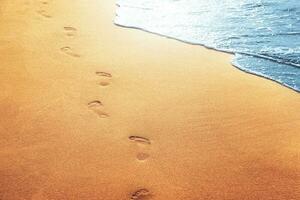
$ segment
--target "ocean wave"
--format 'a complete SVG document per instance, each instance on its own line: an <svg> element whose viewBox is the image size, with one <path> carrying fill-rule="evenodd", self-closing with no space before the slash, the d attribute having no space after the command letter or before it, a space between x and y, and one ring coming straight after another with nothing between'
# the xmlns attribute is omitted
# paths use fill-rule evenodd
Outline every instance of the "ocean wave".
<svg viewBox="0 0 300 200"><path fill-rule="evenodd" d="M300 85L300 4L298 0L248 0L238 2L233 0L216 1L196 0L182 0L178 1L166 0L142 0L138 1L132 0L118 0L120 6L117 10L118 15L115 20L115 23L122 26L140 29L192 44L197 44L218 50L235 54L234 65L248 72L274 80L282 84L295 90L299 91Z"/></svg>

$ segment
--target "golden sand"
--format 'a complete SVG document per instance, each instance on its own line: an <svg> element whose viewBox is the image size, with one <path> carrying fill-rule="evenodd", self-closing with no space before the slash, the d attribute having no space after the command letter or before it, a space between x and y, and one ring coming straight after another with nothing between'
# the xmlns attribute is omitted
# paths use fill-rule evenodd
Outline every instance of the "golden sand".
<svg viewBox="0 0 300 200"><path fill-rule="evenodd" d="M113 23L115 8L114 1L104 0L43 0L0 0L0 87L0 200L232 200L300 200L300 94L271 81L244 73L230 65L230 55L187 44L139 31L117 27Z"/></svg>

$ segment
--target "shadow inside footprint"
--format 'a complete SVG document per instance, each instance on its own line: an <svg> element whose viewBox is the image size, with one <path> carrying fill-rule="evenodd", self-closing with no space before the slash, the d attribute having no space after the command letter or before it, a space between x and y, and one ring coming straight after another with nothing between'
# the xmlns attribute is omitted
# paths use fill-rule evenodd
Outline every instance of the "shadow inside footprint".
<svg viewBox="0 0 300 200"><path fill-rule="evenodd" d="M138 143L149 144L150 146L151 142L148 138L147 138L139 136L130 136L128 137L129 139L130 140Z"/></svg>
<svg viewBox="0 0 300 200"><path fill-rule="evenodd" d="M140 189L134 192L131 196L130 200L144 200L148 198L146 197L150 197L151 193L150 195L150 191L144 188L142 189Z"/></svg>
<svg viewBox="0 0 300 200"><path fill-rule="evenodd" d="M111 83L103 81L102 81L98 83L100 84L98 85L104 86L102 87L107 86Z"/></svg>
<svg viewBox="0 0 300 200"><path fill-rule="evenodd" d="M64 27L65 33L67 36L75 36L77 31L77 29L73 27L69 26L68 27Z"/></svg>
<svg viewBox="0 0 300 200"><path fill-rule="evenodd" d="M62 52L70 56L75 57L80 57L80 55L73 52L72 48L67 46L66 47L62 47L61 50Z"/></svg>
<svg viewBox="0 0 300 200"><path fill-rule="evenodd" d="M46 0L42 0L41 2L40 0L40 3L46 5L50 3Z"/></svg>
<svg viewBox="0 0 300 200"><path fill-rule="evenodd" d="M138 153L136 157L139 161L143 161L147 160L150 156L149 154L145 153Z"/></svg>
<svg viewBox="0 0 300 200"><path fill-rule="evenodd" d="M93 101L89 103L88 102L88 107L95 112L98 116L102 118L106 118L110 116L106 113L102 111L103 105L101 101L95 100L97 101Z"/></svg>
<svg viewBox="0 0 300 200"><path fill-rule="evenodd" d="M89 103L88 104L88 105L90 108L93 107L103 106L102 102L98 100L94 100L96 101L93 101Z"/></svg>
<svg viewBox="0 0 300 200"><path fill-rule="evenodd" d="M111 78L113 76L109 73L105 72L99 72L99 71L95 73L99 76L107 77Z"/></svg>

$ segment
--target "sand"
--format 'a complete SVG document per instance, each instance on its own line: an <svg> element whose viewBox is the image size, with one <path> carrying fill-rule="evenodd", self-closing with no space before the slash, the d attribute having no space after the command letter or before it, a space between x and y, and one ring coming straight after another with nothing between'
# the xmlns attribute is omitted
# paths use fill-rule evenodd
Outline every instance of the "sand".
<svg viewBox="0 0 300 200"><path fill-rule="evenodd" d="M0 87L0 200L213 200L300 200L300 94L271 81L242 72L230 65L231 55L195 46L136 30L118 27L113 24L116 6L112 0L66 0L62 1L2 0L0 4Z"/></svg>

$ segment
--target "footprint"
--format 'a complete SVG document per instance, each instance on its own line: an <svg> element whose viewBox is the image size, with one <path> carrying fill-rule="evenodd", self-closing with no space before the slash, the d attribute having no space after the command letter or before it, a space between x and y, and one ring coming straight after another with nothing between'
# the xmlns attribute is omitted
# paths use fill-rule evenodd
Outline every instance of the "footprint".
<svg viewBox="0 0 300 200"><path fill-rule="evenodd" d="M88 107L95 112L98 116L102 118L106 118L110 116L106 113L102 111L103 105L101 101L95 100L97 101L93 101L89 103L88 102Z"/></svg>
<svg viewBox="0 0 300 200"><path fill-rule="evenodd" d="M139 143L148 144L150 145L151 143L152 142L148 139L144 137L138 136L129 136L129 138L128 136L129 140Z"/></svg>
<svg viewBox="0 0 300 200"><path fill-rule="evenodd" d="M132 141L138 143L136 144L149 145L151 144L151 141L147 138L139 136L129 136L128 139ZM139 152L136 157L138 160L142 161L146 160L151 156L147 153L141 152Z"/></svg>
<svg viewBox="0 0 300 200"><path fill-rule="evenodd" d="M144 188L142 189L140 189L134 192L131 196L130 200L142 200L148 197L150 197L150 195L151 195L149 190Z"/></svg>
<svg viewBox="0 0 300 200"><path fill-rule="evenodd" d="M71 47L67 46L63 47L61 49L62 52L68 55L74 57L78 57L76 58L80 57L80 55L76 53L74 53Z"/></svg>
<svg viewBox="0 0 300 200"><path fill-rule="evenodd" d="M149 154L145 153L138 153L136 157L138 160L142 161L146 160L151 156Z"/></svg>
<svg viewBox="0 0 300 200"><path fill-rule="evenodd" d="M110 81L109 81L112 77L113 76L109 73L105 72L96 72L96 75L100 76L102 79L99 83L99 85L104 86L108 86L110 83Z"/></svg>
<svg viewBox="0 0 300 200"><path fill-rule="evenodd" d="M65 33L66 35L72 37L76 35L77 29L73 27L69 26L65 26L67 27L64 27Z"/></svg>
<svg viewBox="0 0 300 200"><path fill-rule="evenodd" d="M51 18L52 17L46 10L40 9L42 10L38 10L37 13L46 18Z"/></svg>
<svg viewBox="0 0 300 200"><path fill-rule="evenodd" d="M47 0L43 0L41 1L40 2L40 3L45 5L49 4L49 1Z"/></svg>

